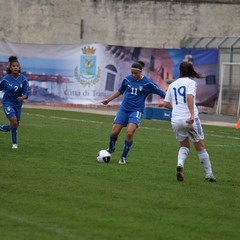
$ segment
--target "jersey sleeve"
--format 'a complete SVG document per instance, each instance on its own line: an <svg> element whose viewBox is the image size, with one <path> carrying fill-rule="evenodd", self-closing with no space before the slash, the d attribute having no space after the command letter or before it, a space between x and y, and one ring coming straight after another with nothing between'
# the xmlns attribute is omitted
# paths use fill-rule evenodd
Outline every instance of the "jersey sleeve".
<svg viewBox="0 0 240 240"><path fill-rule="evenodd" d="M189 83L187 89L187 93L185 94L190 94L194 96L196 96L197 83L193 80L189 81Z"/></svg>
<svg viewBox="0 0 240 240"><path fill-rule="evenodd" d="M122 83L118 90L120 93L121 94L123 94L125 91L127 86L127 82L128 82L126 78L122 81Z"/></svg>
<svg viewBox="0 0 240 240"><path fill-rule="evenodd" d="M163 98L165 98L166 93L155 83L151 80L150 81L148 84L148 86L150 93L153 93L158 95Z"/></svg>
<svg viewBox="0 0 240 240"><path fill-rule="evenodd" d="M171 86L169 86L164 99L165 102L172 102L171 93Z"/></svg>

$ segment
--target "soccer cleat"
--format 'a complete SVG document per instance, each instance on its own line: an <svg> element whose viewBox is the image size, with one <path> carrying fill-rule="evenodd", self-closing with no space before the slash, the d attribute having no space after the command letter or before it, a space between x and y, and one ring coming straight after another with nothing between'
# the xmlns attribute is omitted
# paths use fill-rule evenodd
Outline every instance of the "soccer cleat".
<svg viewBox="0 0 240 240"><path fill-rule="evenodd" d="M116 151L115 146L114 149L113 148L110 152L108 147L107 149L105 150L107 151L109 151L107 152L112 153Z"/></svg>
<svg viewBox="0 0 240 240"><path fill-rule="evenodd" d="M177 170L176 174L177 180L181 182L182 181L184 180L183 169L183 167L181 166L177 166Z"/></svg>
<svg viewBox="0 0 240 240"><path fill-rule="evenodd" d="M126 159L127 158L124 157L120 158L118 163L124 165L122 164L126 164Z"/></svg>
<svg viewBox="0 0 240 240"><path fill-rule="evenodd" d="M213 175L206 175L205 177L205 181L206 180L210 182L216 182L216 177Z"/></svg>
<svg viewBox="0 0 240 240"><path fill-rule="evenodd" d="M18 145L16 144L12 144L12 149L17 149L18 147Z"/></svg>

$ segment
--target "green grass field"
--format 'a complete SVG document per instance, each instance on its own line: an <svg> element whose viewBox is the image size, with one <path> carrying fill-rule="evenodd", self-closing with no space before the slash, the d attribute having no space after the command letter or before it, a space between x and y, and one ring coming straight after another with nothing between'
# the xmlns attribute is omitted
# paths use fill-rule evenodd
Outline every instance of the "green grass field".
<svg viewBox="0 0 240 240"><path fill-rule="evenodd" d="M77 239L90 240L156 240L235 240L239 240L240 230L240 180L239 176L240 144L240 130L231 128L204 126L207 149L210 155L214 172L217 178L217 183L211 183L204 180L205 174L196 153L192 147L185 165L185 178L183 183L176 182L175 169L177 160L178 144L173 135L169 122L144 120L135 135L135 140L126 165L119 165L118 160L122 150L125 132L123 131L117 143L117 150L112 156L111 162L107 164L99 164L96 160L96 155L99 150L107 148L109 135L112 124L113 116L51 110L23 109L21 125L18 130L19 136L19 149L15 150L11 149L11 141L9 133L0 132L0 240L26 240L30 239L59 240ZM1 111L0 124L8 123Z"/></svg>

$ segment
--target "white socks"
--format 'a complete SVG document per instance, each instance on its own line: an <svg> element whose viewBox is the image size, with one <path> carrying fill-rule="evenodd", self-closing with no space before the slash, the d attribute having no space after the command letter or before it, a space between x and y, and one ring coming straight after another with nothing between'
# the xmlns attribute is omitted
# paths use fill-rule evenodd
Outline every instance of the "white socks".
<svg viewBox="0 0 240 240"><path fill-rule="evenodd" d="M179 151L178 152L178 161L177 166L181 166L184 167L184 163L188 155L189 151L190 150L186 147L180 147Z"/></svg>
<svg viewBox="0 0 240 240"><path fill-rule="evenodd" d="M196 152L198 153L198 155L199 159L203 166L205 171L206 175L213 175L212 171L211 164L208 152L207 152L205 148L204 150ZM178 159L177 166L180 166L184 167L184 164L187 157L189 153L189 149L186 147L180 147L179 151L178 152Z"/></svg>
<svg viewBox="0 0 240 240"><path fill-rule="evenodd" d="M199 159L203 166L205 170L206 175L210 175L214 174L212 172L211 164L208 152L207 153L206 149L205 149L201 151L198 151L198 155Z"/></svg>

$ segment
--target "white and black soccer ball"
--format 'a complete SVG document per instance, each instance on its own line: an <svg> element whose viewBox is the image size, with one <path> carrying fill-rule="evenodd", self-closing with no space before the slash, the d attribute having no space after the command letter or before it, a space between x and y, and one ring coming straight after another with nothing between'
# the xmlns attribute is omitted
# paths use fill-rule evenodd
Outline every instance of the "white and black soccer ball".
<svg viewBox="0 0 240 240"><path fill-rule="evenodd" d="M100 163L106 163L110 162L111 158L111 154L106 150L100 150L97 155L96 158L97 156L97 161Z"/></svg>

